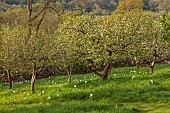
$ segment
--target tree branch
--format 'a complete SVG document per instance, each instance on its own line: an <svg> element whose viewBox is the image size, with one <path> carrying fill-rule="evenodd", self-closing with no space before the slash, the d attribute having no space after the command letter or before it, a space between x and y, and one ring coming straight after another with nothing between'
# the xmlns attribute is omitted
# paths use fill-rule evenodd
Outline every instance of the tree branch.
<svg viewBox="0 0 170 113"><path fill-rule="evenodd" d="M48 0L40 11L33 17L32 17L31 21L33 21L40 16L43 11L49 7L49 3L53 0Z"/></svg>

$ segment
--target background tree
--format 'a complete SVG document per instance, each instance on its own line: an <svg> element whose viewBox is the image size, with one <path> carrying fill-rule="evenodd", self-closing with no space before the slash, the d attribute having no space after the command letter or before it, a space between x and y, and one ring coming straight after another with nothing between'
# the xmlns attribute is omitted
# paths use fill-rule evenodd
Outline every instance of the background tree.
<svg viewBox="0 0 170 113"><path fill-rule="evenodd" d="M159 19L161 26L162 24L163 30L163 34L162 38L167 41L168 41L169 44L170 41L170 37L169 39L170 35L170 14L167 14L163 13L160 17L160 19ZM169 45L169 46L170 46L170 45Z"/></svg>
<svg viewBox="0 0 170 113"><path fill-rule="evenodd" d="M155 18L152 14L146 13L132 13L124 15L122 18L125 18L124 25L125 23L126 33L127 33L126 36L129 36L131 41L130 43L131 45L129 49L130 55L131 56L133 61L135 61L135 62L137 66L144 65L148 65L150 68L150 75L151 73L152 75L155 64L166 59L167 59L168 51L168 47L166 43L161 40L162 30L161 26L160 26Z"/></svg>
<svg viewBox="0 0 170 113"><path fill-rule="evenodd" d="M115 12L120 13L134 11L143 11L143 0L119 0L117 8L115 11Z"/></svg>
<svg viewBox="0 0 170 113"><path fill-rule="evenodd" d="M22 26L18 26L14 28L8 26L4 28L4 34L2 40L2 46L1 57L3 61L3 65L5 69L9 72L9 70L14 73L27 73L27 76L32 74L36 74L32 77L37 77L35 76L39 73L38 69L41 70L42 66L47 65L48 59L50 55L52 52L53 44L54 40L53 39L54 37L50 34L46 34L42 32L42 33L37 36L34 35L37 33L33 32L32 33L32 37L31 35L28 41L27 38L29 36L29 32L27 28L23 28ZM31 92L34 93L34 85L32 90L31 88Z"/></svg>

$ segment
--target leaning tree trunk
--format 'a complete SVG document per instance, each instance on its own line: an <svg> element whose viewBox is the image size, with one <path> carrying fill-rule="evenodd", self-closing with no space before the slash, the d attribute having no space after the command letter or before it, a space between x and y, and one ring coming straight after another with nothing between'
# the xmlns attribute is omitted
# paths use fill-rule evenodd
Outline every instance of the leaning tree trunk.
<svg viewBox="0 0 170 113"><path fill-rule="evenodd" d="M150 75L152 75L154 70L154 66L150 66Z"/></svg>
<svg viewBox="0 0 170 113"><path fill-rule="evenodd" d="M36 63L33 64L33 69L31 83L31 94L34 94L35 92L34 85L37 73L36 70Z"/></svg>
<svg viewBox="0 0 170 113"><path fill-rule="evenodd" d="M108 77L109 72L110 73L112 66L110 63L108 63L105 68L104 70L101 78L103 79L101 80L106 80Z"/></svg>
<svg viewBox="0 0 170 113"><path fill-rule="evenodd" d="M156 50L154 50L153 59L152 63L149 64L150 70L150 75L152 75L154 70L154 67L156 63L156 59L158 56L156 52Z"/></svg>
<svg viewBox="0 0 170 113"><path fill-rule="evenodd" d="M103 80L107 80L108 79L108 75L110 72L112 68L112 64L109 62L105 65L103 73L99 73L96 68L96 66L95 66L93 61L89 59L90 60L88 60L91 65L91 70L98 76ZM113 55L112 54L112 52L108 50L109 51L107 51L109 56Z"/></svg>
<svg viewBox="0 0 170 113"><path fill-rule="evenodd" d="M92 64L91 69L93 72L103 80L107 80L108 79L108 75L110 72L111 71L112 67L111 63L108 63L104 68L104 69L103 73L99 73L95 67L94 63L91 61Z"/></svg>
<svg viewBox="0 0 170 113"><path fill-rule="evenodd" d="M13 77L10 70L8 68L7 72L9 85L9 89L12 89L12 79Z"/></svg>

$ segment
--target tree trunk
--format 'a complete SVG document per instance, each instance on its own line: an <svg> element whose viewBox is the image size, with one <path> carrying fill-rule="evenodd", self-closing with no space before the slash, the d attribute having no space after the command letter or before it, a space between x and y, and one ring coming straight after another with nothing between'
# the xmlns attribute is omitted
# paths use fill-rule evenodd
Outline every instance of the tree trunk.
<svg viewBox="0 0 170 113"><path fill-rule="evenodd" d="M9 89L12 89L12 79L13 77L10 70L8 68L7 72L9 85Z"/></svg>
<svg viewBox="0 0 170 113"><path fill-rule="evenodd" d="M72 80L71 82L72 76L70 75L72 75L71 71L72 73L72 66L71 63L68 69L68 77L69 75L68 80L71 84Z"/></svg>
<svg viewBox="0 0 170 113"><path fill-rule="evenodd" d="M156 59L158 56L156 52L156 50L154 50L153 59L152 63L149 64L150 70L150 75L152 75L154 70L154 67L156 63Z"/></svg>
<svg viewBox="0 0 170 113"><path fill-rule="evenodd" d="M150 75L152 75L154 70L154 66L150 66Z"/></svg>
<svg viewBox="0 0 170 113"><path fill-rule="evenodd" d="M31 94L34 94L35 92L34 85L37 73L36 70L36 63L34 63L32 75L31 84Z"/></svg>
<svg viewBox="0 0 170 113"><path fill-rule="evenodd" d="M102 74L97 71L95 67L93 62L91 62L92 64L91 70L98 76L103 80L107 80L108 79L108 75L110 72L112 68L112 66L109 62L104 68L104 70Z"/></svg>
<svg viewBox="0 0 170 113"><path fill-rule="evenodd" d="M32 32L32 17L31 19L32 13L32 0L28 0L28 22L29 32L29 36L31 36Z"/></svg>

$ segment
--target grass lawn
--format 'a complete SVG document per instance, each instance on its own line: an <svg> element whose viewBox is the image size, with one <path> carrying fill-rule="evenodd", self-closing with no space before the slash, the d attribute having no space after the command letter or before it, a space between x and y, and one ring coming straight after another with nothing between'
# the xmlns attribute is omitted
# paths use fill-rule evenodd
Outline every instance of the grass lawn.
<svg viewBox="0 0 170 113"><path fill-rule="evenodd" d="M37 80L35 85L36 93L33 95L31 95L29 89L30 85L30 81L21 82L17 82L13 84L13 89L8 91L8 84L4 83L0 84L0 113L170 113L170 65L160 64L156 65L154 74L151 77L148 73L149 68L145 67L139 68L133 67L113 68L109 76L108 80L104 81L94 75L93 73L81 75L72 75L72 83L68 83L68 77L64 76L50 77L45 79Z"/></svg>

